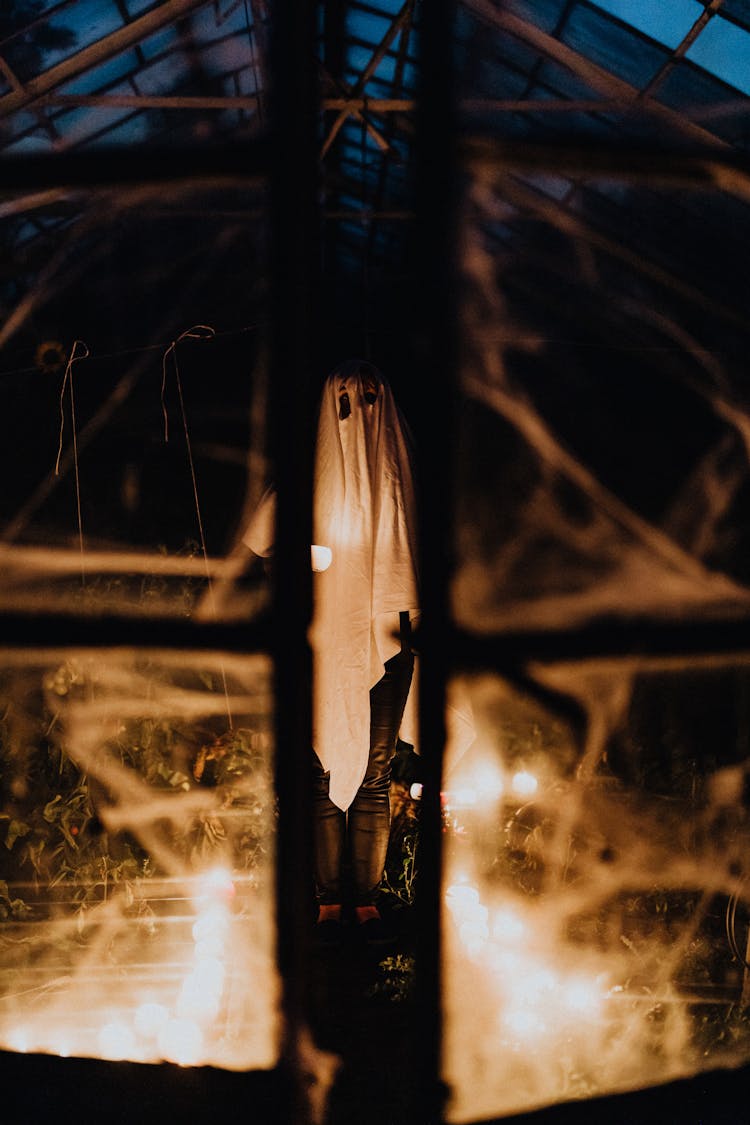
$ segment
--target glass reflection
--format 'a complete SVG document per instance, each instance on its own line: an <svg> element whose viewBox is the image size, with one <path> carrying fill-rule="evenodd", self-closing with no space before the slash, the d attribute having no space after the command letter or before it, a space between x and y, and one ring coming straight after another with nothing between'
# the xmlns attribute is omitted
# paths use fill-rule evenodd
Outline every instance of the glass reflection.
<svg viewBox="0 0 750 1125"><path fill-rule="evenodd" d="M278 1053L278 983L275 965L274 862L275 800L273 793L270 676L266 658L241 659L224 654L67 652L34 658L3 654L2 807L0 826L4 844L0 888L0 1046L11 1050L243 1069L273 1067Z"/></svg>

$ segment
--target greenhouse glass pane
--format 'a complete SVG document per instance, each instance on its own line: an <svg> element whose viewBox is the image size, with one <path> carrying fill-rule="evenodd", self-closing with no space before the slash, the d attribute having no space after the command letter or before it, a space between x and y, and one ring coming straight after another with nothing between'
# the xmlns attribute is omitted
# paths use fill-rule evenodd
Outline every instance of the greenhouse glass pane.
<svg viewBox="0 0 750 1125"><path fill-rule="evenodd" d="M513 11L524 18L530 20L545 31L551 33L555 31L564 15L568 0L513 0Z"/></svg>
<svg viewBox="0 0 750 1125"><path fill-rule="evenodd" d="M742 794L750 678L747 666L690 672L685 667L631 677L592 663L586 670L560 665L548 671L547 687L565 688L587 708L592 732L585 747L573 725L537 698L488 673L452 683L450 714L470 717L475 740L467 747L464 732L448 752L442 790L445 858L442 901L444 998L443 1075L449 1090L447 1121L466 1124L546 1106L650 1087L716 1067L744 1065L750 1057L750 1037L743 1009L750 996L750 974L741 967L748 945L748 897L735 872L748 841Z"/></svg>
<svg viewBox="0 0 750 1125"><path fill-rule="evenodd" d="M741 23L750 30L750 4L749 0L726 0L722 6L722 12L727 16L732 17Z"/></svg>
<svg viewBox="0 0 750 1125"><path fill-rule="evenodd" d="M82 94L86 95L98 92L137 70L139 63L137 53L133 51L127 51L121 53L99 66L95 66L60 88L63 94Z"/></svg>
<svg viewBox="0 0 750 1125"><path fill-rule="evenodd" d="M696 0L672 0L667 4L654 4L644 0L590 0L594 5L636 28L653 39L673 49L679 44L698 18L703 14L703 6Z"/></svg>
<svg viewBox="0 0 750 1125"><path fill-rule="evenodd" d="M686 57L732 86L746 94L750 92L750 76L748 70L750 59L750 35L744 30L726 20L717 17L710 21L699 37L689 48Z"/></svg>
<svg viewBox="0 0 750 1125"><path fill-rule="evenodd" d="M357 9L353 9L348 12L346 19L346 27L348 34L352 37L372 44L373 49L378 45L388 31L392 21L392 17L385 15L376 15L375 13Z"/></svg>
<svg viewBox="0 0 750 1125"><path fill-rule="evenodd" d="M485 162L467 183L462 214L460 409L454 471L452 619L466 634L447 694L447 742L441 788L444 858L442 894L444 1039L441 1071L448 1087L447 1120L457 1125L651 1087L750 1062L748 1023L750 916L746 779L750 707L750 657L744 648L727 651L724 627L747 630L750 478L744 437L750 416L745 381L746 333L729 331L723 302L690 322L685 309L704 300L687 267L700 268L704 280L742 269L744 246L729 259L721 230L729 208L721 193L691 193L684 212L672 193L595 179L563 206L521 177ZM680 298L664 275L679 262ZM687 248L683 232L703 228Z"/></svg>
<svg viewBox="0 0 750 1125"><path fill-rule="evenodd" d="M639 88L645 85L658 70L668 56L664 50L655 43L651 43L616 23L595 9L578 4L573 10L565 25L561 37L563 42L608 71Z"/></svg>
<svg viewBox="0 0 750 1125"><path fill-rule="evenodd" d="M72 8L64 9L58 14L52 16L44 25L45 31L40 40L43 44L51 44L43 47L42 54L45 69L49 68L76 52L95 43L123 26L124 21L116 3L103 3L99 0L78 0ZM55 45L55 36L58 40L60 45Z"/></svg>
<svg viewBox="0 0 750 1125"><path fill-rule="evenodd" d="M733 89L693 64L683 62L672 68L660 84L656 95L658 100L681 112L689 113L691 119L708 129L727 142L746 146L748 142L747 120L750 113L750 103L744 98L739 99Z"/></svg>
<svg viewBox="0 0 750 1125"><path fill-rule="evenodd" d="M4 786L0 828L4 846L0 892L0 1047L11 1051L243 1070L273 1068L279 1053L278 979L275 967L274 811L271 670L266 658L237 658L226 654L63 650L35 655L6 651L0 654L0 689L4 718L0 748Z"/></svg>
<svg viewBox="0 0 750 1125"><path fill-rule="evenodd" d="M75 612L93 618L111 614L184 620L252 620L268 603L267 577L240 544L245 509L257 501L268 471L263 416L257 404L265 399L266 366L259 328L251 327L245 294L265 267L266 226L263 187L245 184L241 189L143 188L135 199L127 193L78 197L84 221L72 226L66 244L79 261L74 288L63 271L42 287L34 324L25 323L0 355L2 411L15 436L13 476L4 490L0 520L0 609L8 612ZM161 111L80 109L60 118L73 137L92 144L98 124L110 127L103 143L128 145L167 126ZM12 302L36 284L40 256L31 254L18 250ZM62 191L40 214L47 222L68 217L67 193ZM190 284L176 287L166 279L181 260ZM15 218L5 219L9 259L14 261ZM247 214L243 235L237 231L235 214ZM76 326L72 341L64 325Z"/></svg>

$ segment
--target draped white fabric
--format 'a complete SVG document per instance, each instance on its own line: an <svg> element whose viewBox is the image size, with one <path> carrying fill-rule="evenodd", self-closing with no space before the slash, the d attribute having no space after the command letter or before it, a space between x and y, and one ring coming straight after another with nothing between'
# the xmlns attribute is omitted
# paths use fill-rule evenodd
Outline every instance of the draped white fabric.
<svg viewBox="0 0 750 1125"><path fill-rule="evenodd" d="M331 567L314 575L314 610L310 636L314 657L313 745L324 768L330 771L330 799L342 810L348 809L365 775L369 753L370 720L369 691L383 676L385 662L399 651L399 613L407 611L413 623L418 613L416 494L412 440L387 380L370 364L355 359L342 365L327 378L322 392L317 431L313 500L314 542L332 549ZM273 548L275 492L271 487L264 495L242 540L258 555L269 555ZM342 395L346 395L347 417L340 417ZM406 716L415 717L413 697L407 705ZM369 403L364 394L375 388L376 398ZM415 739L411 729L403 736L414 745Z"/></svg>
<svg viewBox="0 0 750 1125"><path fill-rule="evenodd" d="M363 779L368 761L370 724L369 690L383 675L385 662L399 651L398 614L407 610L413 620L418 610L416 499L411 443L407 427L396 404L389 384L373 366L355 360L342 365L326 380L322 395L317 436L314 493L314 539L332 550L332 565L314 578L314 614L310 638L314 654L314 746L324 768L331 771L329 797L339 808L347 809ZM378 394L370 404L364 395L374 382ZM341 418L341 395L346 395L349 414Z"/></svg>

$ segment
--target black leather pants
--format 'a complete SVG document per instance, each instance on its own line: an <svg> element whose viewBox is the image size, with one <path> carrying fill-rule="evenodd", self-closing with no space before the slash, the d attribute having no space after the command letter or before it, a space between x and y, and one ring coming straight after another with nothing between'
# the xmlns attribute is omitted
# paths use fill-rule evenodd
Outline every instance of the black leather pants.
<svg viewBox="0 0 750 1125"><path fill-rule="evenodd" d="M322 904L341 903L346 896L344 872L350 870L354 905L367 905L373 902L374 893L383 876L390 831L390 803L391 763L395 752L398 733L413 674L414 655L405 647L385 664L384 677L370 690L370 752L365 777L348 811L342 812L328 797L329 778L316 755L314 761L314 822L315 876L317 901Z"/></svg>

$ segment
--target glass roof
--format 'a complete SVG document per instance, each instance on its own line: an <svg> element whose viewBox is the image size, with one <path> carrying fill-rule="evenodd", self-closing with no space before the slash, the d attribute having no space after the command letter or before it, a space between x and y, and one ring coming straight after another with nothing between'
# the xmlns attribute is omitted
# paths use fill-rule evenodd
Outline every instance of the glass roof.
<svg viewBox="0 0 750 1125"><path fill-rule="evenodd" d="M148 113L147 97L233 98L262 93L264 69L260 44L269 16L266 2L124 2L120 0L66 0L56 3L26 0L0 18L3 138L12 136L16 146L31 135L54 150L86 143L110 143L110 134L122 121L105 117L106 100L132 98L133 144L143 143L144 130L136 126L135 117ZM704 107L709 89L716 99L747 94L750 10L746 0L730 0L710 10L696 0L673 0L655 5L647 0L520 0L500 7L464 0L456 9L457 60L478 62L472 93L498 98L603 96L608 76L630 84L634 99L659 98L668 77L673 92L680 87L683 113L690 114L693 100ZM335 30L322 11L320 53L324 69L323 84L377 99L413 97L416 83L417 44L414 29L419 5L380 0L376 3L346 5ZM482 50L465 49L487 7L499 15L496 33L488 38L485 19ZM339 74L328 74L324 65L333 38L338 38ZM394 112L374 108L367 115L392 131ZM85 129L71 112L73 105L97 121ZM235 117L253 115L249 105L233 107ZM200 111L197 104L182 106L186 119ZM75 101L96 96L101 100L83 106ZM127 133L119 129L119 143L128 143ZM712 89L709 75L721 81Z"/></svg>
<svg viewBox="0 0 750 1125"><path fill-rule="evenodd" d="M507 0L458 0L455 9L455 53L462 137L533 143L674 146L744 152L749 144L750 2L741 0L710 5L694 0ZM0 157L178 145L196 150L258 136L265 128L268 62L265 53L273 7L271 0L20 0L0 15ZM390 279L408 270L409 225L413 217L413 152L420 4L416 0L375 0L320 6L318 49L321 99L320 165L326 249L324 281L339 298L350 288L347 278L366 271L384 320L400 315L400 298ZM553 184L559 207L574 213L582 198L607 200L607 207L595 207L596 228L617 244L628 222L617 211L632 199L611 176L606 183L549 166L530 187ZM69 197L24 203L15 193L0 212L3 239L12 246L53 243L76 213ZM689 226L665 249L661 218L654 207L641 231L639 249L644 262L670 260L675 274L692 273L700 286L700 266ZM688 225L700 220L700 204L674 184L670 196L660 184L662 206ZM743 246L747 192L740 174L712 197L731 201L734 219L744 225L736 240Z"/></svg>
<svg viewBox="0 0 750 1125"><path fill-rule="evenodd" d="M650 4L628 0L594 0L594 5L637 29L671 49L677 47L703 12L699 0L673 0L666 4Z"/></svg>

